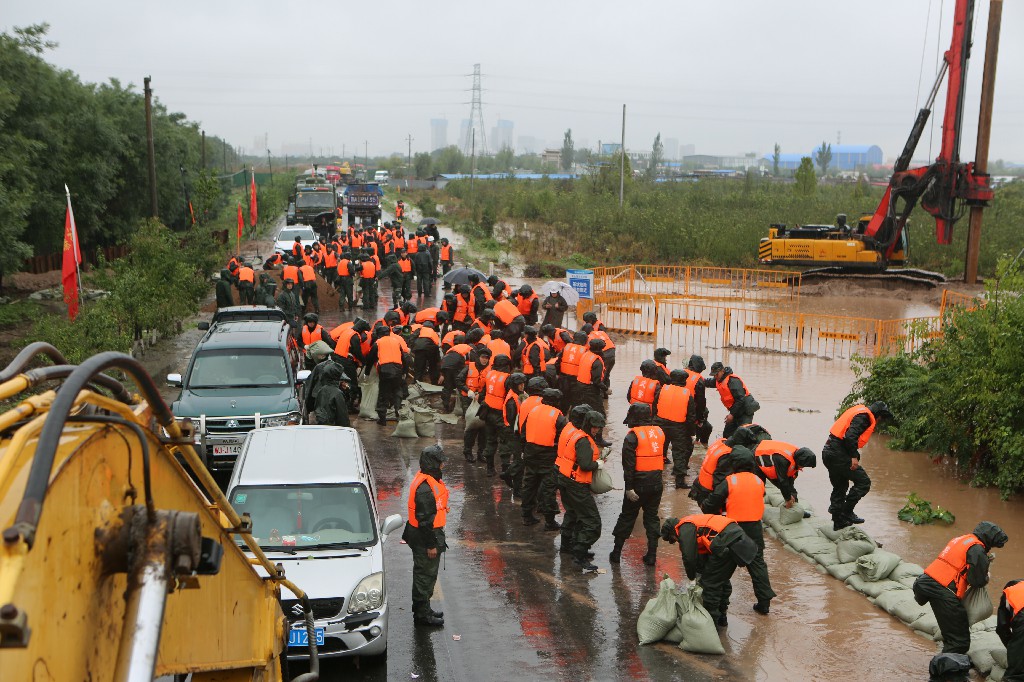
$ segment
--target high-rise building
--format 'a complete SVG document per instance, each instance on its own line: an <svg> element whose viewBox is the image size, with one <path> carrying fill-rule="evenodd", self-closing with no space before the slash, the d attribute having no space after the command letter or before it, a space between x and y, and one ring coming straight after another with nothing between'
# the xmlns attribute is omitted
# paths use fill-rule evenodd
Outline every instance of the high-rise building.
<svg viewBox="0 0 1024 682"><path fill-rule="evenodd" d="M509 120L499 119L496 126L492 129L489 144L492 150L496 152L508 147L513 149L514 141L514 123Z"/></svg>
<svg viewBox="0 0 1024 682"><path fill-rule="evenodd" d="M542 139L532 136L520 135L517 139L517 152L524 154L536 154L542 152L544 147L544 142Z"/></svg>
<svg viewBox="0 0 1024 682"><path fill-rule="evenodd" d="M663 142L663 154L665 160L677 160L679 151L679 140L676 138L665 138Z"/></svg>
<svg viewBox="0 0 1024 682"><path fill-rule="evenodd" d="M431 119L430 123L431 129L431 151L442 149L448 146L447 136L448 124L447 119Z"/></svg>

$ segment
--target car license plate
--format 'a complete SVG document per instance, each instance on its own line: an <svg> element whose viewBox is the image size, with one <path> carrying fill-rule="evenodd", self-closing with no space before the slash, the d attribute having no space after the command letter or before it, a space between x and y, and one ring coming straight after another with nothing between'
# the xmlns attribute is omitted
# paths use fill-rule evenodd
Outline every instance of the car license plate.
<svg viewBox="0 0 1024 682"><path fill-rule="evenodd" d="M305 647L309 645L308 640L308 632L304 627L300 629L293 629L289 631L289 647L293 646L297 647L301 646ZM317 646L324 646L325 642L325 628L315 628L315 636Z"/></svg>
<svg viewBox="0 0 1024 682"><path fill-rule="evenodd" d="M241 450L241 445L222 445L220 446L213 446L213 455L239 455Z"/></svg>

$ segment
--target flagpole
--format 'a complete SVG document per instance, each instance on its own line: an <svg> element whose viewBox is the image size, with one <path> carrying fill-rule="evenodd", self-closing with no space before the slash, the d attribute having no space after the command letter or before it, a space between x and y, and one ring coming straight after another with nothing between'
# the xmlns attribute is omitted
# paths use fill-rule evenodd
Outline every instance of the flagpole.
<svg viewBox="0 0 1024 682"><path fill-rule="evenodd" d="M82 290L82 281L80 271L80 264L78 258L80 252L77 240L77 226L75 222L70 197L70 190L65 182L65 187L68 210L71 217L73 257L75 261L77 286L80 293Z"/></svg>

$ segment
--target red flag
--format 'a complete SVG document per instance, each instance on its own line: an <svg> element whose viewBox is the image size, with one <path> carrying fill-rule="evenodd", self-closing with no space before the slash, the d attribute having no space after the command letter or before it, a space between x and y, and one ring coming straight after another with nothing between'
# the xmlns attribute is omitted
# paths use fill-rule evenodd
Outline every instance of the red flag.
<svg viewBox="0 0 1024 682"><path fill-rule="evenodd" d="M240 241L243 232L244 220L242 210L240 203L238 205L237 237Z"/></svg>
<svg viewBox="0 0 1024 682"><path fill-rule="evenodd" d="M64 299L68 307L69 317L73 322L79 312L79 266L82 262L76 227L70 200L70 194L65 185L67 196L67 205L63 248L62 277Z"/></svg>
<svg viewBox="0 0 1024 682"><path fill-rule="evenodd" d="M251 175L250 202L249 210L250 220L250 224L253 228L257 225L258 217L257 190L255 180L255 174L252 170Z"/></svg>

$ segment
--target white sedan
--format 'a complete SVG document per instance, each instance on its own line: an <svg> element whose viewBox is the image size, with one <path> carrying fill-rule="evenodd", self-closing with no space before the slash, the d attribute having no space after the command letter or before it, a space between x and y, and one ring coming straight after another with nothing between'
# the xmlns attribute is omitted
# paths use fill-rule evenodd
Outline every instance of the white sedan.
<svg viewBox="0 0 1024 682"><path fill-rule="evenodd" d="M313 229L306 225L294 225L282 229L275 238L274 246L274 250L286 253L290 253L295 242L295 238L299 237L303 246L312 246L317 240L317 236Z"/></svg>

